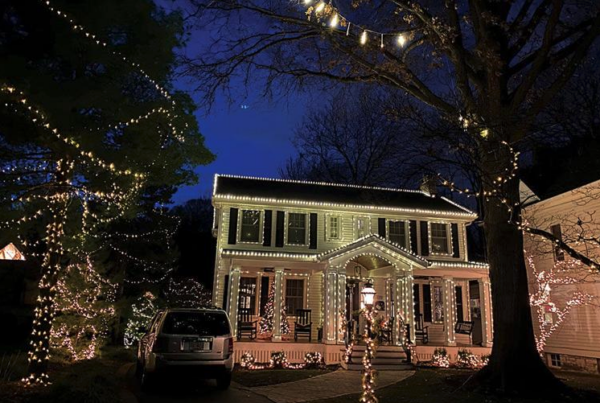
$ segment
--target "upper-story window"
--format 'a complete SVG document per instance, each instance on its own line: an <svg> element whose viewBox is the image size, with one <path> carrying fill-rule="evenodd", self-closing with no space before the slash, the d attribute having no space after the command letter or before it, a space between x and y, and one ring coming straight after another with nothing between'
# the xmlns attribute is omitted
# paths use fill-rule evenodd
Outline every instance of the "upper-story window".
<svg viewBox="0 0 600 403"><path fill-rule="evenodd" d="M357 217L355 217L354 222L354 223L356 238L361 238L367 235L370 230L369 225L369 217L361 216Z"/></svg>
<svg viewBox="0 0 600 403"><path fill-rule="evenodd" d="M307 215L303 213L288 213L287 243L293 245L306 245L307 223Z"/></svg>
<svg viewBox="0 0 600 403"><path fill-rule="evenodd" d="M432 223L430 228L431 232L431 236L432 252L440 254L449 254L448 229L448 225L443 223Z"/></svg>
<svg viewBox="0 0 600 403"><path fill-rule="evenodd" d="M388 240L394 243L398 244L403 247L406 247L406 223L403 221L396 221L388 220Z"/></svg>
<svg viewBox="0 0 600 403"><path fill-rule="evenodd" d="M341 240L341 217L338 215L327 215L327 229L326 227L327 234L327 240Z"/></svg>
<svg viewBox="0 0 600 403"><path fill-rule="evenodd" d="M260 211L256 210L242 210L242 214L240 234L240 242L259 242L260 238Z"/></svg>

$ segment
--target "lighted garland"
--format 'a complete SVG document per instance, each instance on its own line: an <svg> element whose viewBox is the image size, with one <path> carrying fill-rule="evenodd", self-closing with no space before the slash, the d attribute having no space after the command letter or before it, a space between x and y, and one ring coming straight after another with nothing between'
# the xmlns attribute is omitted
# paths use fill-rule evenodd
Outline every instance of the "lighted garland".
<svg viewBox="0 0 600 403"><path fill-rule="evenodd" d="M450 362L447 351L445 348L436 348L432 356L432 365L438 367L445 368L449 368L450 366Z"/></svg>
<svg viewBox="0 0 600 403"><path fill-rule="evenodd" d="M365 315L366 321L363 338L366 346L362 361L364 369L362 376L362 393L359 401L363 403L378 403L378 399L375 395L374 389L376 377L376 371L372 365L372 361L375 355L377 344L376 339L373 335L377 334L377 330L375 327L375 311L372 307L368 307L362 310L364 315Z"/></svg>
<svg viewBox="0 0 600 403"><path fill-rule="evenodd" d="M293 370L306 369L321 369L325 367L324 359L322 354L318 352L310 352L304 355L304 363L290 363L285 352L281 351L271 352L271 357L269 363L256 363L255 357L250 352L244 352L240 359L240 367L244 369L253 370L278 369L289 369Z"/></svg>
<svg viewBox="0 0 600 403"><path fill-rule="evenodd" d="M461 368L477 369L483 367L484 365L480 357L474 354L470 350L464 349L459 349L457 355L456 367Z"/></svg>

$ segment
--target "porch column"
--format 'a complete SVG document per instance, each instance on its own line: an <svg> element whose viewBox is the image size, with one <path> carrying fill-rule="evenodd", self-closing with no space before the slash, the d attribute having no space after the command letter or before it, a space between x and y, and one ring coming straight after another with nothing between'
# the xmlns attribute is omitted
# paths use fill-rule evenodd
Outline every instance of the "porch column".
<svg viewBox="0 0 600 403"><path fill-rule="evenodd" d="M234 335L237 335L237 319L239 299L239 288L241 273L241 266L233 266L230 272L229 283L229 303L228 312Z"/></svg>
<svg viewBox="0 0 600 403"><path fill-rule="evenodd" d="M482 346L487 347L491 347L493 338L493 320L491 300L491 295L490 280L486 277L478 280L480 299L481 318L482 330Z"/></svg>
<svg viewBox="0 0 600 403"><path fill-rule="evenodd" d="M327 344L336 344L337 324L337 319L338 317L337 310L338 274L336 267L328 267L325 274L325 278L324 297L325 301L324 318L324 342Z"/></svg>
<svg viewBox="0 0 600 403"><path fill-rule="evenodd" d="M444 344L448 346L456 346L454 327L456 320L456 315L455 308L456 304L455 297L455 285L453 277L443 277L443 287L444 309L444 321L445 337Z"/></svg>
<svg viewBox="0 0 600 403"><path fill-rule="evenodd" d="M337 309L335 310L336 318L336 325L337 341L343 343L345 335L343 330L340 329L342 313L341 315L340 310L344 310L344 318L346 315L345 311L346 305L346 272L344 266L343 270L338 268L337 285L337 302Z"/></svg>
<svg viewBox="0 0 600 403"><path fill-rule="evenodd" d="M284 267L276 267L275 270L274 284L275 284L274 308L273 321L273 328L272 341L278 342L282 340L281 328L282 323L281 320L281 311L283 307L283 287Z"/></svg>
<svg viewBox="0 0 600 403"><path fill-rule="evenodd" d="M404 331L404 327L400 327L400 317L405 318L404 309L405 311L404 292L403 292L405 287L404 283L405 281L404 277L401 277L398 269L395 269L392 279L394 285L392 288L392 296L394 307L393 305L394 313L393 311L394 318L393 341L395 345L402 345L402 336Z"/></svg>
<svg viewBox="0 0 600 403"><path fill-rule="evenodd" d="M406 273L405 281L404 282L405 286L405 290L404 294L405 298L405 317L406 323L410 325L410 339L414 345L416 342L415 322L414 301L414 294L413 292L414 280L411 269L411 272Z"/></svg>

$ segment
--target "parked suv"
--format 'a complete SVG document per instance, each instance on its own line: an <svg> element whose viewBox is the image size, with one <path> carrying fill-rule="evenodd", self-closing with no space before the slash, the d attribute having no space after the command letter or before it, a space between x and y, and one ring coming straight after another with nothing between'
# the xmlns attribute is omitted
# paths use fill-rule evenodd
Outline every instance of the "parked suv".
<svg viewBox="0 0 600 403"><path fill-rule="evenodd" d="M167 309L157 313L151 321L149 329L140 341L138 348L137 368L143 388L147 388L155 382L157 374L168 371L177 370L182 371L186 374L197 375L201 377L216 379L218 388L227 389L231 381L231 374L234 365L233 358L233 336L230 323L227 315L222 309Z"/></svg>

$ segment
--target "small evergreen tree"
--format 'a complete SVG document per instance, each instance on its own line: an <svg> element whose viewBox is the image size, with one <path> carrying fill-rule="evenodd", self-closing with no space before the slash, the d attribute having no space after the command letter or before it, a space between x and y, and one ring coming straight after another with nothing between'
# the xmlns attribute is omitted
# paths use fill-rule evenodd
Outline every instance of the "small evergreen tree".
<svg viewBox="0 0 600 403"><path fill-rule="evenodd" d="M265 306L264 313L259 323L259 330L261 334L272 333L273 331L274 304L275 294L275 283L274 280L271 284L270 290L268 296L267 302ZM290 328L287 319L286 307L284 305L281 309L281 334L290 334Z"/></svg>

